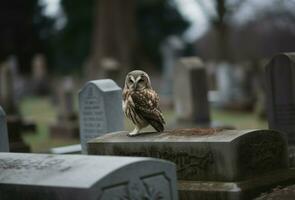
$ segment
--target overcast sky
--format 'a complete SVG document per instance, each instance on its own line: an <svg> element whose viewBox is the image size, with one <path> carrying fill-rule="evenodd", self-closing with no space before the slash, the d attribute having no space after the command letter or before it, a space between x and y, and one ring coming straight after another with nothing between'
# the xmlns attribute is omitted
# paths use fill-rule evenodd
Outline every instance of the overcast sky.
<svg viewBox="0 0 295 200"><path fill-rule="evenodd" d="M201 36L209 27L208 16L211 17L215 14L214 5L215 1L211 0L173 0L176 4L180 11L182 15L190 21L191 25L189 29L185 32L184 37L185 41L191 42L195 40ZM255 13L263 9L267 9L269 10L274 9L278 9L273 3L279 2L282 7L289 9L294 10L295 4L295 0L241 0L246 1L241 8L233 17L233 21L240 24L244 23L250 20L255 20ZM40 0L40 4L46 5L45 14L52 17L57 17L61 19L57 21L57 28L61 28L66 22L59 4L61 0ZM240 0L226 0L230 4L236 2Z"/></svg>

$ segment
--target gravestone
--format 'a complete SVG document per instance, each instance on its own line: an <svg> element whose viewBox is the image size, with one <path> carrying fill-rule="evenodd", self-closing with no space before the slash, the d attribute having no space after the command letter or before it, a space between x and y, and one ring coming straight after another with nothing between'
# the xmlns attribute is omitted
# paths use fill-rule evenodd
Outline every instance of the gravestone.
<svg viewBox="0 0 295 200"><path fill-rule="evenodd" d="M163 78L161 86L162 86L161 91L161 101L167 102L166 103L166 104L170 105L174 102L170 101L173 99L173 84L175 65L177 61L183 52L184 48L184 44L182 40L178 37L174 36L169 36L161 45L161 54L163 62L162 67L163 65L163 70L162 75L163 73Z"/></svg>
<svg viewBox="0 0 295 200"><path fill-rule="evenodd" d="M208 92L206 71L203 62L199 58L195 57L188 57L180 59L176 66L174 76L174 104L178 120L183 121L194 122L198 124L210 124L210 115L208 99L207 94Z"/></svg>
<svg viewBox="0 0 295 200"><path fill-rule="evenodd" d="M174 164L166 161L156 159L146 158L117 157L105 156L62 155L30 154L22 154L0 153L0 200L10 200L14 199L23 200L33 199L52 200L95 200L128 199L150 199L177 200L176 176Z"/></svg>
<svg viewBox="0 0 295 200"><path fill-rule="evenodd" d="M6 116L4 111L1 107L0 105L0 152L9 152L9 143L7 129L6 121L5 116Z"/></svg>
<svg viewBox="0 0 295 200"><path fill-rule="evenodd" d="M233 130L215 129L211 128L207 129L193 128L195 129L177 129L160 133L148 133L132 138L128 137L126 132L117 132L104 135L92 140L88 142L88 153L91 155L110 155L133 156L142 156L158 158L168 160L174 162L177 166L177 173L180 196L180 199L245 199L250 199L263 191L267 188L271 188L275 184L279 184L295 180L295 176L294 172L290 173L288 166L287 144L282 134L278 132L270 130Z"/></svg>
<svg viewBox="0 0 295 200"><path fill-rule="evenodd" d="M28 127L26 123L22 118L19 113L19 109L15 101L15 93L14 95L15 87L14 82L15 74L14 69L16 64L15 58L9 60L2 65L0 69L1 70L0 85L1 89L0 98L0 103L6 113L6 117L7 125L9 140L9 147L11 152L30 152L29 146L25 144L22 138L22 133L28 130L27 127L30 131L35 128L34 123L32 126L31 122Z"/></svg>
<svg viewBox="0 0 295 200"><path fill-rule="evenodd" d="M42 54L36 54L33 59L32 62L32 86L34 93L36 93L38 95L45 95L49 93L49 82L47 68L45 56Z"/></svg>
<svg viewBox="0 0 295 200"><path fill-rule="evenodd" d="M15 98L14 89L15 91L14 83L14 79L12 65L9 61L3 62L0 68L1 71L0 76L1 74L0 81L0 102L3 107L8 115L16 114L18 113L18 109L15 100L14 96Z"/></svg>
<svg viewBox="0 0 295 200"><path fill-rule="evenodd" d="M101 63L100 65L102 69L102 76L106 78L111 79L115 81L120 81L120 63L115 58L105 57L107 58L101 59Z"/></svg>
<svg viewBox="0 0 295 200"><path fill-rule="evenodd" d="M283 53L277 55L273 57L266 67L265 74L266 72L266 89L267 99L266 97L267 104L268 118L269 128L279 130L287 134L289 144L295 144L295 80L295 53Z"/></svg>
<svg viewBox="0 0 295 200"><path fill-rule="evenodd" d="M253 81L253 69L250 63L247 62L235 64L235 65L224 62L219 64L216 68L216 77L218 93L218 101L217 106L223 108L231 109L236 110L247 110L252 109L254 101L253 88L252 89Z"/></svg>
<svg viewBox="0 0 295 200"><path fill-rule="evenodd" d="M57 122L56 123L50 126L50 132L51 136L56 137L75 138L79 138L79 125L77 113L75 112L74 99L74 85L72 77L68 77L63 80L62 87L59 88L59 95L58 93L59 98L58 107L59 107L58 112Z"/></svg>
<svg viewBox="0 0 295 200"><path fill-rule="evenodd" d="M122 90L115 82L110 79L101 79L103 80L88 81L79 93L80 132L80 136L82 148L82 153L87 153L86 148L86 142L91 139L110 132L123 130L124 126L123 122L122 97Z"/></svg>

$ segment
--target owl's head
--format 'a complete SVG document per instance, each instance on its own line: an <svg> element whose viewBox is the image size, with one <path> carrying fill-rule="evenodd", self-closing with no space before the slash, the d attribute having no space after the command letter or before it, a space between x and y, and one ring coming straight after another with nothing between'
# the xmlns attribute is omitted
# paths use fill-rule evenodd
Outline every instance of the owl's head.
<svg viewBox="0 0 295 200"><path fill-rule="evenodd" d="M135 70L130 72L129 72L126 77L125 82L125 88L132 89L130 90L135 90L150 89L151 88L151 84L150 79L147 73L143 71L139 70Z"/></svg>

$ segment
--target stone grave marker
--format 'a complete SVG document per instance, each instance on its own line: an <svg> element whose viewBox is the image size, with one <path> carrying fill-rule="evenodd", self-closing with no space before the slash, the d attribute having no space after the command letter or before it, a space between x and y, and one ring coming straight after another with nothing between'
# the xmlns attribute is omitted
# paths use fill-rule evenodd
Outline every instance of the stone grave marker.
<svg viewBox="0 0 295 200"><path fill-rule="evenodd" d="M79 93L80 132L80 136L82 148L82 153L87 153L86 148L86 142L89 140L107 133L110 132L123 130L124 123L123 119L124 119L122 107L122 90L113 80L109 79L101 79L103 80L88 81Z"/></svg>
<svg viewBox="0 0 295 200"><path fill-rule="evenodd" d="M282 54L275 55L267 65L265 70L266 76L266 90L267 98L266 96L268 116L269 128L282 131L287 134L288 142L291 144L295 144L295 53L282 53Z"/></svg>
<svg viewBox="0 0 295 200"><path fill-rule="evenodd" d="M268 130L228 130L211 128L207 129L193 128L195 129L177 129L160 133L148 133L135 137L131 138L127 136L127 132L117 132L104 135L92 140L88 142L88 153L91 155L110 155L133 156L144 156L164 159L176 163L179 189L180 195L180 199L234 199L238 200L243 199L251 199L267 188L271 188L275 184L280 184L289 181L295 181L295 173L288 170L288 163L287 144L285 139L282 134L276 131Z"/></svg>
<svg viewBox="0 0 295 200"><path fill-rule="evenodd" d="M45 55L41 54L37 54L33 57L32 62L32 87L34 92L38 95L45 95L49 93L50 88L49 83L50 83L47 70L47 67Z"/></svg>
<svg viewBox="0 0 295 200"><path fill-rule="evenodd" d="M195 57L188 57L178 60L180 61L176 64L174 76L174 104L176 111L177 118L181 121L185 121L192 122L199 124L210 124L210 117L209 104L207 94L208 90L207 83L207 77L205 68L203 62L199 58Z"/></svg>
<svg viewBox="0 0 295 200"><path fill-rule="evenodd" d="M10 62L8 61L5 62L1 64L3 65L0 68L1 71L0 76L1 74L0 81L0 102L3 107L8 115L16 114L18 113L18 109L14 98L15 94L14 93L15 88L14 83L15 82L14 79L12 66Z"/></svg>
<svg viewBox="0 0 295 200"><path fill-rule="evenodd" d="M165 40L164 40L162 44L160 49L163 62L163 69L162 73L163 78L161 86L161 101L165 100L168 104L172 104L173 94L173 85L174 73L175 65L178 59L180 58L185 46L183 42L179 37L175 36L170 36Z"/></svg>
<svg viewBox="0 0 295 200"><path fill-rule="evenodd" d="M15 57L14 59L10 59L1 66L0 71L1 69L0 85L1 89L0 98L0 103L6 113L6 117L9 141L9 147L11 152L30 152L30 146L26 145L22 138L22 133L27 129L26 122L22 118L19 113L19 109L15 101L15 96L14 92L15 84L14 78L15 78L14 70L15 66ZM29 126L32 127L32 125Z"/></svg>
<svg viewBox="0 0 295 200"><path fill-rule="evenodd" d="M68 155L25 154L23 153L0 153L0 200L10 200L14 199L23 200L31 199L54 200L99 200L122 199L150 199L177 200L176 176L175 167L173 163L161 160L149 158L102 156Z"/></svg>
<svg viewBox="0 0 295 200"><path fill-rule="evenodd" d="M51 136L56 137L75 138L79 138L79 126L78 117L76 112L74 108L74 82L72 78L70 77L66 77L63 81L62 85L59 89L59 101L58 105L59 105L57 121L56 123L50 126L50 132Z"/></svg>
<svg viewBox="0 0 295 200"><path fill-rule="evenodd" d="M0 105L0 152L9 152L9 143L7 129L6 121L5 116L6 116L4 111L1 107Z"/></svg>

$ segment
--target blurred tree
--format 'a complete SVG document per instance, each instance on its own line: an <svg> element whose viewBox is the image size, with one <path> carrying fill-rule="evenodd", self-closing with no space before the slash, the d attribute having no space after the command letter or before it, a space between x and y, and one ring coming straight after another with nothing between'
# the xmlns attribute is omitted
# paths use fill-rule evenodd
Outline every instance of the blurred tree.
<svg viewBox="0 0 295 200"><path fill-rule="evenodd" d="M92 35L91 51L86 72L87 79L94 79L99 76L104 78L107 69L104 68L103 63L105 59L110 59L117 63L119 63L120 69L118 73L122 74L126 74L132 62L132 55L133 57L135 52L134 50L136 33L135 20L135 0L126 0L122 1L112 0L96 0L95 6L94 27ZM117 77L123 77L122 75Z"/></svg>
<svg viewBox="0 0 295 200"><path fill-rule="evenodd" d="M123 74L130 70L131 64L142 66L146 62L156 65L161 63L160 50L161 43L170 35L181 35L183 31L187 28L188 22L184 20L171 0L152 1L142 0L131 0L119 2L115 0L98 0L96 5L97 9L95 21L95 28L93 36L92 50L89 73L89 77L94 76L101 70L102 60L106 58L112 58L120 63L121 69L120 73Z"/></svg>
<svg viewBox="0 0 295 200"><path fill-rule="evenodd" d="M61 0L61 4L64 15L59 17L65 17L65 25L58 28L55 33L51 39L51 44L49 48L50 62L54 67L55 71L64 74L75 71L77 72L81 72L81 66L88 55L90 51L91 41L91 35L93 28L93 21L94 13L93 8L94 4L94 0L73 1L69 0Z"/></svg>
<svg viewBox="0 0 295 200"><path fill-rule="evenodd" d="M146 62L151 62L161 67L162 60L161 62L160 46L165 39L172 35L181 37L183 32L188 28L189 22L181 15L173 1L169 0L138 0L137 3L137 18L138 40L138 60L149 60Z"/></svg>
<svg viewBox="0 0 295 200"><path fill-rule="evenodd" d="M207 1L203 0L198 0L198 2L211 25L211 29L197 42L202 57L209 59L225 60L231 62L249 60L258 60L265 57L268 57L280 51L294 51L295 49L294 43L295 33L295 15L294 11L295 7L295 2L286 0L272 1L266 1L263 3L249 0L245 1L237 0L233 1L229 0L212 0L214 7L214 12L210 9L208 9Z"/></svg>
<svg viewBox="0 0 295 200"><path fill-rule="evenodd" d="M170 35L181 35L184 30L188 27L188 22L184 20L171 0L152 1L150 0L127 0L119 2L115 0L91 0L81 1L61 0L62 8L66 19L66 23L64 27L56 33L52 40L51 53L51 60L56 69L64 73L75 70L80 71L82 65L85 68L88 79L97 78L99 74L103 74L101 66L106 58L115 60L122 69L120 73L126 73L133 64L142 64L142 60L147 60L152 63L156 64L160 64L160 54L159 49L162 41Z"/></svg>
<svg viewBox="0 0 295 200"><path fill-rule="evenodd" d="M214 10L214 12L212 12L208 9L206 5L205 0L196 0L196 2L200 5L203 10L204 14L206 15L210 23L217 35L216 42L217 42L216 47L217 52L215 56L214 57L222 61L226 60L230 60L233 58L232 57L229 53L229 41L230 27L231 19L234 13L247 1L239 0L234 1L226 0L213 0Z"/></svg>
<svg viewBox="0 0 295 200"><path fill-rule="evenodd" d="M41 16L42 7L38 4L38 0L28 0L24 1L14 0L8 0L4 1L1 1L0 12L0 54L0 60L5 60L10 55L16 55L20 68L20 73L29 73L31 68L31 60L33 55L38 52L42 50L42 38L40 33L40 29L44 27L49 27L50 22Z"/></svg>

